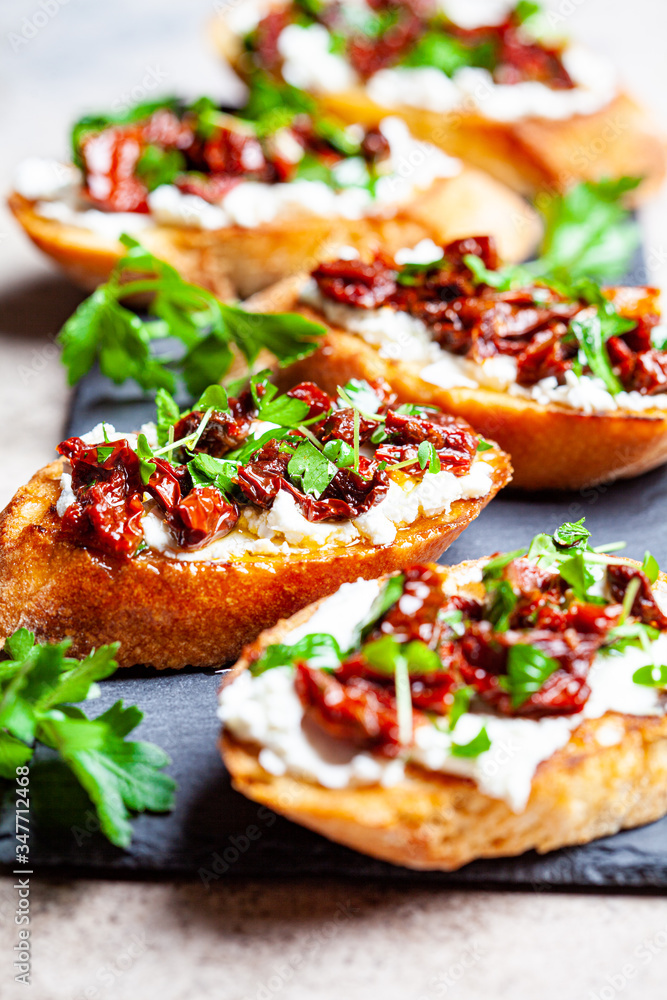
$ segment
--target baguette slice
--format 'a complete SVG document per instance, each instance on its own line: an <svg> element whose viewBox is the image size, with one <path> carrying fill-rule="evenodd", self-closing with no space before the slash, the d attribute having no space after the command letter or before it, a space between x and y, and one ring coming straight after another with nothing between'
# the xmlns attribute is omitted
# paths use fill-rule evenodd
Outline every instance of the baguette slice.
<svg viewBox="0 0 667 1000"><path fill-rule="evenodd" d="M154 254L175 266L186 280L204 286L223 299L248 296L287 276L314 265L319 260L337 256L338 249L346 244L369 252L382 246L390 253L429 237L440 244L478 232L492 233L505 260L516 261L524 260L538 244L541 228L536 214L523 199L502 184L478 170L465 167L455 177L436 179L428 190L418 194L391 219L366 217L358 220L320 217L297 210L254 228L230 227L214 230L158 225L141 231L140 241ZM90 291L107 278L112 267L125 250L118 241L72 225L39 216L35 204L14 191L9 198L9 207L33 243L51 258L78 284Z"/></svg>
<svg viewBox="0 0 667 1000"><path fill-rule="evenodd" d="M540 191L563 192L575 182L628 176L643 177L643 182L632 195L636 204L652 196L663 182L667 166L667 143L652 115L625 92L619 93L609 105L590 115L578 115L562 120L529 117L510 122L492 120L467 107L446 113L407 106L389 109L376 104L362 85L345 91L318 95L323 111L334 114L347 121L372 126L389 114L402 118L416 137L434 143L446 151L487 172L524 196L532 197ZM231 31L223 13L211 20L210 33L215 48L243 79L251 70L240 38Z"/></svg>
<svg viewBox="0 0 667 1000"><path fill-rule="evenodd" d="M587 719L574 730L567 744L537 767L528 804L522 813L514 813L504 801L483 794L473 781L409 765L404 781L394 786L329 789L288 775L276 777L261 768L258 746L240 742L226 731L221 738L221 751L235 788L249 798L337 842L374 857L414 869L455 870L475 859L514 856L533 848L541 853L591 840L654 821L667 813L667 717L642 717L609 713L598 719ZM222 685L229 684L267 645L282 642L287 634L310 619L322 601L263 633L244 653ZM452 567L434 567L444 580L465 572L485 559ZM613 746L606 745L602 730L611 724L622 731L622 739ZM660 574L661 585L667 585L667 576Z"/></svg>
<svg viewBox="0 0 667 1000"><path fill-rule="evenodd" d="M473 425L479 433L496 441L510 454L514 470L512 486L527 490L576 490L621 478L633 478L667 462L667 411L656 408L640 412L623 410L593 415L555 404L542 405L532 400L485 388L443 388L421 380L419 364L394 361L381 357L377 349L359 337L332 325L313 309L299 303L299 293L308 276L300 274L254 296L245 306L256 311L297 311L326 326L327 331L315 353L279 374L284 386L310 378L331 393L352 378L371 379L382 377L390 384L401 402L417 401L463 417Z"/></svg>
<svg viewBox="0 0 667 1000"><path fill-rule="evenodd" d="M450 512L433 518L422 517L399 531L393 544L378 546L362 541L347 547L333 545L276 556L248 555L228 563L180 561L149 551L125 562L76 545L63 537L55 505L60 492L61 459L40 470L15 496L0 516L0 638L5 638L22 626L34 631L39 641L58 641L71 636L71 654L80 657L102 644L119 641L118 665L146 664L157 668L212 667L233 660L245 645L266 628L360 576L371 579L415 562L438 558L512 477L508 456L495 447L483 457L493 468L493 488L487 497L453 502Z"/></svg>

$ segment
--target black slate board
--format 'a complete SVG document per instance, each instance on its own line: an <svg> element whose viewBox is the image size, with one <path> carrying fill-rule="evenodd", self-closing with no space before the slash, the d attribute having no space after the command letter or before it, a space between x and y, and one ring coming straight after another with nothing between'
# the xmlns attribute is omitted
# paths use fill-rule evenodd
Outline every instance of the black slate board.
<svg viewBox="0 0 667 1000"><path fill-rule="evenodd" d="M541 857L532 852L515 859L475 862L455 873L417 873L369 859L279 818L234 792L217 751L216 691L221 677L211 671L161 673L138 668L122 672L102 684L101 711L119 698L139 704L147 716L137 733L163 747L173 759L170 771L179 783L176 811L167 816L140 815L134 823L135 835L129 851L119 851L86 826L58 831L36 829L31 844L31 864L36 874L65 869L83 874L142 875L149 873L196 876L206 884L224 877L337 876L477 887L512 887L539 890L574 888L661 890L667 889L667 819L590 844L560 851ZM517 548L538 531L584 515L597 543L626 539L628 555L641 558L648 545L662 565L667 565L667 529L664 496L667 489L667 467L638 479L569 494L524 496L504 491L450 549L443 561L454 563L500 549ZM68 433L83 433L104 418L121 430L133 429L152 417L152 404L141 400L130 387L117 388L95 373L80 383L73 404ZM0 829L0 863L10 865L15 844L9 824Z"/></svg>

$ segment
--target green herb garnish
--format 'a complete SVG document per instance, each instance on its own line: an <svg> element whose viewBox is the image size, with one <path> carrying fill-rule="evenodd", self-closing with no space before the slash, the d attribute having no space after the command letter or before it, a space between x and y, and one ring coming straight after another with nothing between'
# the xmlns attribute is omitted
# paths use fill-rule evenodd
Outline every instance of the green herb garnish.
<svg viewBox="0 0 667 1000"><path fill-rule="evenodd" d="M222 303L208 290L184 281L173 267L149 253L129 236L120 239L128 251L115 266L109 279L81 304L59 333L70 384L77 382L97 361L103 374L119 384L131 378L145 390L164 388L173 393L178 375L193 397L226 375L233 361L233 344L251 366L262 349L268 350L283 364L288 364L312 352L324 328L296 314L258 314ZM120 303L137 294L152 296L151 318L144 320ZM156 357L151 350L151 342L169 336L180 341L185 353Z"/></svg>
<svg viewBox="0 0 667 1000"><path fill-rule="evenodd" d="M36 644L34 635L24 628L5 641L4 651L11 659L0 662L0 778L15 779L16 768L32 761L38 744L57 752L59 766L68 769L88 795L99 818L102 832L117 847L127 847L131 840L130 812L165 812L173 809L175 784L172 778L161 772L170 760L161 749L151 743L126 741L126 737L142 720L142 714L136 706L124 707L121 700L92 720L76 705L98 694L96 682L111 675L117 667L114 657L119 644L100 647L80 661L67 657L68 640L57 644Z"/></svg>
<svg viewBox="0 0 667 1000"><path fill-rule="evenodd" d="M482 726L476 736L466 744L451 743L450 753L453 757L466 758L474 758L489 750L491 746L491 741L489 737L485 726Z"/></svg>
<svg viewBox="0 0 667 1000"><path fill-rule="evenodd" d="M250 665L250 672L256 677L267 670L282 666L290 666L301 660L316 669L333 670L339 666L342 659L342 654L337 641L331 635L320 633L314 633L305 636L294 645L279 644L269 645L262 655Z"/></svg>

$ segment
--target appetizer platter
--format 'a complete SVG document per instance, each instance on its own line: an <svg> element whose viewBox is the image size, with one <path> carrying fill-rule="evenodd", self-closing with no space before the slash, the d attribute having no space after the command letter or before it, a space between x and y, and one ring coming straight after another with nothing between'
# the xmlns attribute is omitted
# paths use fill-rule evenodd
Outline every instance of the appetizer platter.
<svg viewBox="0 0 667 1000"><path fill-rule="evenodd" d="M141 814L133 820L134 840L122 851L101 836L94 816L56 826L46 803L44 826L38 826L33 851L41 870L68 868L73 871L118 873L165 872L190 874L209 886L224 878L329 875L461 885L522 887L533 890L574 887L658 888L666 886L665 819L579 846L572 846L541 855L531 851L514 858L479 859L455 871L419 871L369 857L277 816L273 811L233 791L217 747L221 727L214 710L222 676L214 671L166 671L156 678L153 670L130 668L119 671L103 683L95 711L107 710L119 699L140 704L147 716L138 731L140 738L158 744L173 760L168 772L179 782L174 811L165 815ZM617 539L621 522L627 551L641 559L647 543L658 560L667 560L667 543L659 516L666 475L663 469L638 479L579 494L542 496L538 502L526 496L501 494L449 549L445 561L450 565L487 556L491 551L524 549L528 540L545 528L554 531L565 513L576 520L584 516L596 539ZM116 388L94 373L79 385L68 433L79 436L99 418L101 408L122 426L140 426L151 418L152 409L126 387ZM13 830L3 827L0 857L8 862L13 853ZM642 518L624 516L627 503L635 508L642 503ZM59 811L63 809L64 793L56 780L53 786ZM33 768L33 778L41 776L38 767Z"/></svg>
<svg viewBox="0 0 667 1000"><path fill-rule="evenodd" d="M175 266L185 278L208 288L224 299L246 296L348 245L393 251L427 237L445 241L476 231L493 233L506 259L523 260L533 249L540 233L537 215L525 201L501 183L427 142L415 140L402 120L388 115L371 128L317 113L313 99L299 90L257 82L245 107L232 113L204 97L189 105L173 99L135 106L119 115L91 115L76 123L72 132L73 163L33 158L19 165L9 206L31 241L87 290L104 281L124 250L118 239L123 233L138 237L149 250Z"/></svg>
<svg viewBox="0 0 667 1000"><path fill-rule="evenodd" d="M287 0L256 0L237 6L224 6L210 24L219 51L246 81L262 72L315 93L323 108L351 121L373 124L388 113L399 115L415 135L436 143L527 195L542 190L564 190L576 181L636 175L645 178L636 196L644 198L656 188L665 174L665 144L648 112L626 93L616 69L597 54L561 35L559 17L538 3L509 0L400 0L351 2Z"/></svg>
<svg viewBox="0 0 667 1000"><path fill-rule="evenodd" d="M657 289L627 278L640 241L633 208L657 187L665 171L665 141L603 60L550 30L548 14L530 0L249 0L223 9L212 26L217 45L248 86L243 108L170 97L79 119L72 130L71 163L33 158L21 164L7 204L29 239L90 294L66 321L57 338L74 398L68 428L51 461L19 489L0 516L0 791L28 773L34 833L29 859L38 869L195 873L205 885L226 875L344 875L527 887L667 887L667 578L663 499L667 481L667 341ZM28 849L0 811L0 859L7 865Z"/></svg>

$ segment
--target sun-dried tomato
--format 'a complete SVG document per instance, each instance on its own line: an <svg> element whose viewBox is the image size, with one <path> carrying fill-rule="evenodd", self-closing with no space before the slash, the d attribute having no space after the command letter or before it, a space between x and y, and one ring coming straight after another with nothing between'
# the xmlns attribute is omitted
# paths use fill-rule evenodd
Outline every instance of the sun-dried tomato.
<svg viewBox="0 0 667 1000"><path fill-rule="evenodd" d="M283 30L290 23L290 14L288 8L285 6L272 9L259 22L256 29L253 45L258 57L258 62L265 70L275 70L280 66L281 58L278 47L278 40Z"/></svg>
<svg viewBox="0 0 667 1000"><path fill-rule="evenodd" d="M341 440L352 446L354 440L355 412L352 408L346 408L341 410L337 410L330 414L318 432L319 440L323 443L336 439ZM359 416L359 440L362 445L369 441L374 431L378 429L380 425L378 421L372 420Z"/></svg>
<svg viewBox="0 0 667 1000"><path fill-rule="evenodd" d="M333 675L311 669L304 664L297 664L295 681L297 693L305 710L306 716L331 736L375 751L387 757L396 757L401 749L398 737L398 721L395 697L389 690L362 677L353 677L344 685Z"/></svg>
<svg viewBox="0 0 667 1000"><path fill-rule="evenodd" d="M242 405L238 405L236 400L229 399L231 413L215 411L211 414L199 439L194 447L189 447L189 451L206 453L214 457L222 457L228 452L238 447L248 436L252 422L252 410L246 411ZM204 416L204 411L193 411L179 420L174 429L174 439L178 441L196 433Z"/></svg>
<svg viewBox="0 0 667 1000"><path fill-rule="evenodd" d="M351 65L364 80L380 70L395 65L427 29L423 19L415 15L408 4L392 5L392 9L397 12L396 21L377 38L361 33L356 33L350 37L347 43L347 54Z"/></svg>
<svg viewBox="0 0 667 1000"><path fill-rule="evenodd" d="M228 534L236 525L239 515L238 507L233 503L229 502L219 490L211 486L195 486L181 501L167 512L166 517L168 523L174 533L179 546L184 549L196 550Z"/></svg>
<svg viewBox="0 0 667 1000"><path fill-rule="evenodd" d="M147 202L148 191L144 183L136 176L135 171L144 146L142 125L109 128L84 138L81 144L80 152L84 167L84 192L94 205L107 211L148 213L149 209Z"/></svg>
<svg viewBox="0 0 667 1000"><path fill-rule="evenodd" d="M227 128L217 128L210 137L197 141L190 152L190 158L194 166L214 176L235 177L242 177L259 181L270 182L275 179L275 174L259 140L249 132Z"/></svg>
<svg viewBox="0 0 667 1000"><path fill-rule="evenodd" d="M477 449L478 438L465 421L458 421L454 418L447 419L442 423L438 422L440 415L435 415L433 420L409 415L399 414L391 410L386 414L385 429L390 441L382 444L376 451L376 461L386 461L389 465L413 460L414 464L405 467L404 471L412 475L422 474L428 467L422 470L418 462L418 448L421 443L427 442L433 445L440 461L442 470L452 472L456 475L466 475L469 471Z"/></svg>
<svg viewBox="0 0 667 1000"><path fill-rule="evenodd" d="M304 419L311 419L325 415L331 410L334 404L334 400L323 390L313 382L303 382L286 391L286 395L291 398L299 399L307 404L309 408L307 415Z"/></svg>
<svg viewBox="0 0 667 1000"><path fill-rule="evenodd" d="M397 273L391 269L383 258L378 257L371 263L365 263L358 259L333 261L320 264L313 272L313 276L320 290L326 297L358 308L375 309L389 302L397 287L395 279Z"/></svg>
<svg viewBox="0 0 667 1000"><path fill-rule="evenodd" d="M63 531L84 545L96 548L108 555L126 557L134 555L143 537L141 522L143 507L140 497L142 486L138 458L124 439L93 446L86 445L80 438L74 437L61 443L58 448L59 453L70 460L72 467L72 488L76 499L66 510L61 522Z"/></svg>
<svg viewBox="0 0 667 1000"><path fill-rule="evenodd" d="M467 46L474 48L484 46L489 50L492 60L494 81L500 84L512 85L527 81L540 82L554 89L572 89L574 84L563 63L560 48L530 39L512 14L503 24L483 26L472 29L463 29L453 25L449 29L453 36Z"/></svg>
<svg viewBox="0 0 667 1000"><path fill-rule="evenodd" d="M609 564L607 570L611 593L613 600L622 603L627 587L632 580L639 580L639 588L631 609L631 614L637 617L644 623L659 629L667 629L667 617L657 604L649 579L642 570L627 564Z"/></svg>
<svg viewBox="0 0 667 1000"><path fill-rule="evenodd" d="M436 572L426 565L416 565L407 568L404 572L405 581L402 596L384 617L370 637L371 639L387 634L391 635L400 642L406 642L418 639L435 647L441 633L439 622L440 613L444 602L441 579Z"/></svg>

